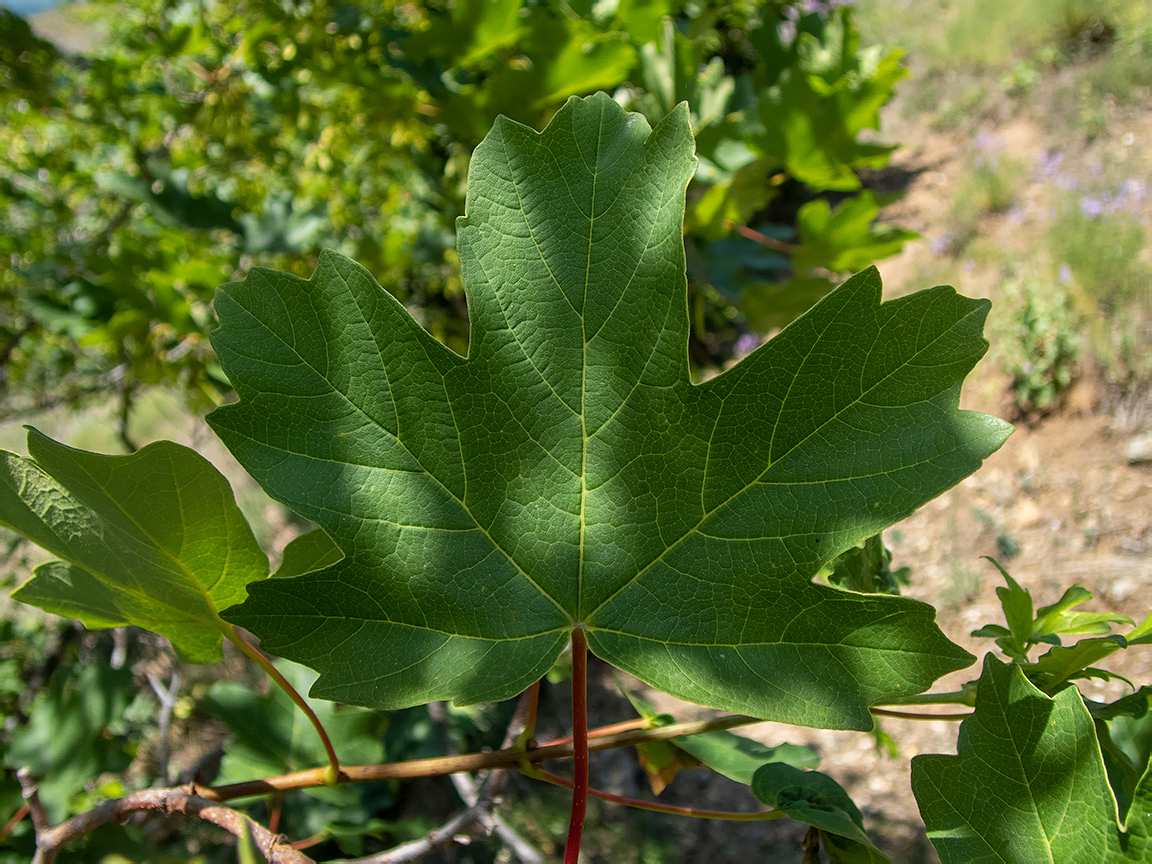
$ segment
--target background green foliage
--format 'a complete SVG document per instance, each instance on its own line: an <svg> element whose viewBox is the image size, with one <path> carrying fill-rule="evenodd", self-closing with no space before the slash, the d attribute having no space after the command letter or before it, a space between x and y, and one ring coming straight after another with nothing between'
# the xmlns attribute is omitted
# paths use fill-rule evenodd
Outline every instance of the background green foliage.
<svg viewBox="0 0 1152 864"><path fill-rule="evenodd" d="M864 138L903 72L898 53L861 45L849 11L817 4L721 2L682 4L673 0L622 0L606 3L509 0L379 4L243 2L201 3L158 0L122 5L106 0L88 9L98 44L81 56L63 54L33 34L22 19L0 10L0 257L0 345L7 414L110 390L121 393L125 417L137 388L160 381L181 383L195 408L218 402L229 388L204 337L212 321L210 302L215 286L258 265L309 273L321 248L332 247L365 264L441 341L464 351L467 324L456 259L453 219L462 213L469 155L499 113L541 129L568 96L604 90L655 122L681 99L690 103L701 163L691 190L688 234L694 306L693 360L702 367L718 364L747 325L735 307L745 297L759 311L784 287L804 292L784 310L755 313L753 325L780 326L832 287L831 279L899 249L908 233L873 226L877 210L858 173L884 166L891 148ZM782 254L732 232L728 222L754 225L781 242Z"/></svg>

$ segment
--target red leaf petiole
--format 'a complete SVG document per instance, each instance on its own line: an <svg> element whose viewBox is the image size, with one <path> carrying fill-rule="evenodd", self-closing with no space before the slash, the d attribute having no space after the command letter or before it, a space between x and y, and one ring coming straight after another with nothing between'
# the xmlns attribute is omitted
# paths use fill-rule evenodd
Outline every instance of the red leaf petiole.
<svg viewBox="0 0 1152 864"><path fill-rule="evenodd" d="M588 766L589 762L587 716L587 643L582 623L577 625L572 634L572 651L573 665L572 684L574 764L573 799L564 864L578 864L580 843L585 816L588 793Z"/></svg>

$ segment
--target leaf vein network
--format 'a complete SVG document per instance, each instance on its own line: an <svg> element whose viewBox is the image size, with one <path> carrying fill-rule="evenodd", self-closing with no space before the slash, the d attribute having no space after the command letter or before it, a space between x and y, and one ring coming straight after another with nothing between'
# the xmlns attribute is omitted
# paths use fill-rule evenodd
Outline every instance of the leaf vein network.
<svg viewBox="0 0 1152 864"><path fill-rule="evenodd" d="M451 489L433 473L426 468L418 457L395 434L369 415L300 354L294 346L287 343L273 329L265 327L268 331L278 338L285 346L299 357L302 364L309 368L351 407L355 411L395 441L421 469L423 473L435 482L450 498L456 502L488 540L542 596L549 600L566 618L570 618L569 613L522 568L512 555L503 548L473 514L465 501L453 493ZM295 455L310 459L315 458L309 454L295 453ZM274 448L261 441L257 441L260 445L288 452L282 448ZM243 311L256 320L260 320L248 310Z"/></svg>
<svg viewBox="0 0 1152 864"><path fill-rule="evenodd" d="M201 623L215 630L221 630L219 618L208 618L197 615L186 607L165 599L158 593L148 593L141 586L138 579L133 576L134 585L128 585L117 580L116 585L118 590L124 591L146 601L145 605L151 607L159 605L171 610L181 618ZM68 566L78 568L98 579L101 574L93 569L80 563L63 559ZM215 612L211 598L205 595L210 607Z"/></svg>
<svg viewBox="0 0 1152 864"><path fill-rule="evenodd" d="M183 562L166 548L130 514L84 466L76 463L78 468L97 486L116 507L141 533L158 550L178 568L201 593L213 615L212 625L218 628L219 617L213 600L202 582ZM132 546L138 545L131 537L124 536L111 525L106 525L110 530ZM188 612L173 605L172 607L186 616ZM95 572L84 566L83 568L95 576ZM139 580L134 579L139 586Z"/></svg>
<svg viewBox="0 0 1152 864"><path fill-rule="evenodd" d="M395 439L401 443L402 436L400 412L396 402L394 388L381 347L373 331L366 313L344 275L337 269L336 271L341 283L365 324L376 350L381 369L388 389L388 396L392 406L392 413L395 419L396 426ZM327 358L328 350L327 340L321 340ZM327 376L321 375L322 380L326 381L333 390L338 389L327 380Z"/></svg>
<svg viewBox="0 0 1152 864"><path fill-rule="evenodd" d="M513 327L499 291L493 289L492 293L495 298L509 333L527 362L540 379L555 397L573 416L579 416L580 412L568 404L559 394L532 358ZM477 264L483 272L487 284L494 285L482 260L477 257Z"/></svg>
<svg viewBox="0 0 1152 864"><path fill-rule="evenodd" d="M1016 733L1022 730L1022 727L1016 724L1008 724L1007 732L1012 752L1016 762L1020 777L1026 778L1024 784L1027 791L1032 813L1045 840L1042 845L1048 854L1048 861L1055 864L1051 849L1052 839L1042 816L1040 807L1036 800L1033 788L1033 783L1029 782L1028 773L1022 759L1022 754L1031 750L1030 741L1025 740L1022 748L1016 738ZM1008 706L1004 705L999 708L1007 716Z"/></svg>
<svg viewBox="0 0 1152 864"><path fill-rule="evenodd" d="M618 406L600 425L591 435L587 436L587 440L590 441L595 438L608 427L624 408L638 389L644 383L643 378L657 352L659 345L659 340L653 340L651 351L645 361L644 365L628 393L623 396ZM670 304L665 310L664 323L666 323L671 312Z"/></svg>
<svg viewBox="0 0 1152 864"><path fill-rule="evenodd" d="M581 217L587 220L591 218L590 214L583 211L572 190L572 187L568 177L568 172L564 170L555 154L548 154L551 158L557 169L557 175L562 179L564 183L574 210L579 213ZM585 169L594 174L593 170L587 166L585 161Z"/></svg>
<svg viewBox="0 0 1152 864"><path fill-rule="evenodd" d="M357 515L336 510L332 508L317 505L313 505L312 509L333 514L337 516L348 517L358 522L386 524L403 529L407 529L448 533L471 533L480 531L478 527L464 528L451 528L434 525L424 525L399 522L382 517Z"/></svg>
<svg viewBox="0 0 1152 864"><path fill-rule="evenodd" d="M519 212L522 216L530 238L534 245L541 260L553 282L578 319L582 319L582 310L578 310L573 307L559 280L552 269L531 225L516 176L516 172L509 154L505 137L501 134L500 139L505 155L505 162L508 166L509 176L519 204Z"/></svg>
<svg viewBox="0 0 1152 864"><path fill-rule="evenodd" d="M789 639L762 640L753 642L705 641L651 637L614 628L606 628L590 625L590 630L601 633L607 633L667 646L702 648L729 648L736 649L760 646L836 648L856 652L866 652L872 655L900 655L921 656L923 652L912 649L887 646L882 647L856 646L845 643L830 646L826 644L810 641L796 641ZM565 628L554 628L559 631Z"/></svg>
<svg viewBox="0 0 1152 864"><path fill-rule="evenodd" d="M615 313L620 307L649 251L652 247L652 238L660 219L660 215L665 207L665 190L661 188L661 200L656 209L656 214L652 221L644 246L636 260L635 266L611 311L606 315L598 328L590 337L586 337L586 344L591 344L611 320ZM589 257L591 256L591 242L590 244ZM658 340L654 340L654 344L658 344Z"/></svg>
<svg viewBox="0 0 1152 864"><path fill-rule="evenodd" d="M927 350L936 342L944 337L946 330L917 350L913 357L890 370L869 389L834 413L791 446L775 460L771 460L758 475L716 506L710 511L706 510L696 524L687 530L596 607L585 618L590 619L601 609L605 607L658 563L673 549L689 537L697 533L698 529L713 515L738 498L755 484L773 485L762 480L772 467L806 444L822 430L849 410L856 407L868 392L875 390L910 364L911 359ZM787 404L788 397L803 364L800 365L789 384L789 392L782 401L773 428L772 442L780 423L780 417ZM819 341L820 337L813 341L804 362L810 357ZM821 332L826 332L832 321ZM958 325L957 321L949 330Z"/></svg>
<svg viewBox="0 0 1152 864"><path fill-rule="evenodd" d="M424 631L441 635L447 638L465 639L474 641L499 643L528 640L554 633L568 632L571 628L566 625L514 636L490 637L486 636L452 632L441 628L390 619L382 610L383 618L370 618L354 615L325 615L317 611L311 613L303 611L290 611L277 614L277 618L281 620L300 619L312 622L317 619L354 622L364 625L377 625L384 623L392 626Z"/></svg>
<svg viewBox="0 0 1152 864"><path fill-rule="evenodd" d="M584 566L587 532L586 514L587 494L587 462L588 452L587 403L588 342L586 326L587 295L591 274L591 263L594 238L596 207L596 197L599 176L598 169L592 172L592 196L589 217L588 247L585 269L585 281L582 294L582 309L579 318L581 330L581 359L580 410L581 446L578 556L577 566L576 607L578 616L583 604ZM598 165L603 129L603 106L601 106L601 120L598 129L596 160Z"/></svg>

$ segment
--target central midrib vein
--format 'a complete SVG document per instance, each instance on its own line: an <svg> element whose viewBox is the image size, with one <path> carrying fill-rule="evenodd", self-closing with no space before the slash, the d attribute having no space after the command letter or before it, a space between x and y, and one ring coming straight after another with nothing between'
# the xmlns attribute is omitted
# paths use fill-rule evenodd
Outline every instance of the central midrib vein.
<svg viewBox="0 0 1152 864"><path fill-rule="evenodd" d="M587 429L587 366L588 362L587 315L588 292L590 285L591 266L594 232L599 153L602 137L604 121L602 108L592 172L592 192L589 213L588 253L586 258L585 281L580 313L581 335L582 343L580 409L581 435L580 502L579 547L578 563L576 617L581 619L583 611L583 586L586 531L587 463L589 439Z"/></svg>

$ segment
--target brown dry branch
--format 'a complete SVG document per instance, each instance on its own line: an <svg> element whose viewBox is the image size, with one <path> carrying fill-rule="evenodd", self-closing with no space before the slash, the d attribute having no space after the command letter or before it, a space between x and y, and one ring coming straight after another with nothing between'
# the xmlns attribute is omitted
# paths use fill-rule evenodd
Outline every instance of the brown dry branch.
<svg viewBox="0 0 1152 864"><path fill-rule="evenodd" d="M213 823L238 837L247 834L269 864L315 864L314 860L293 847L285 836L275 834L242 813L202 797L194 784L188 787L145 790L106 802L55 827L51 825L31 773L25 768L17 772L28 811L35 829L37 851L32 864L55 864L59 851L69 843L105 824L125 821L131 814L148 811L191 816ZM488 771L479 786L469 777L461 775L457 787L468 808L419 840L407 843L388 851L356 860L361 864L404 864L415 861L453 842L467 829L477 823L488 833L496 829L509 848L524 864L542 864L543 857L493 812L500 802L497 794L506 777L505 770ZM525 727L525 718L529 712L529 700L523 697L506 733L505 748L510 747Z"/></svg>
<svg viewBox="0 0 1152 864"><path fill-rule="evenodd" d="M147 811L190 816L210 822L240 838L246 824L252 841L269 864L315 864L314 860L293 847L285 836L275 834L240 812L195 795L184 788L149 789L108 801L55 827L50 826L47 815L39 801L37 788L25 768L18 773L36 832L37 851L32 864L55 864L59 851L71 842L105 824L124 821L134 813ZM386 852L355 860L361 864L405 864L416 861L438 849L448 845L474 824L480 824L487 832L496 829L511 851L527 864L541 864L543 857L492 812L500 802L496 795L506 772L498 771L492 773L477 793L470 807L419 840L404 844Z"/></svg>
<svg viewBox="0 0 1152 864"><path fill-rule="evenodd" d="M185 789L176 788L143 790L117 799L110 800L55 827L50 826L47 815L39 799L37 787L26 769L21 769L17 774L36 830L36 852L32 864L55 864L59 851L69 843L105 824L124 821L133 813L149 811L167 815L180 814L204 820L223 828L239 838L246 828L251 840L269 864L316 864L313 860L292 847L285 837L274 834L242 813L192 794Z"/></svg>

